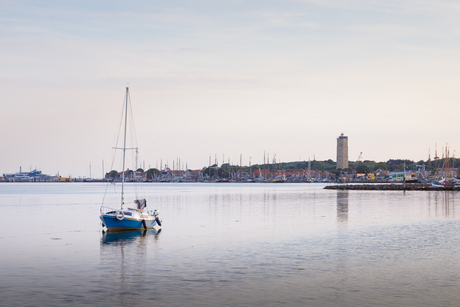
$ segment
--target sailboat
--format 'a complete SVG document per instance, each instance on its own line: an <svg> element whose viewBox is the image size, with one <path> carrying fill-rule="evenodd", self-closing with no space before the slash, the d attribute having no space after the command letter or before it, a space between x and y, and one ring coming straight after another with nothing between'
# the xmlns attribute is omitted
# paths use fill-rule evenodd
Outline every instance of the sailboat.
<svg viewBox="0 0 460 307"><path fill-rule="evenodd" d="M126 96L124 108L124 133L123 148L114 148L123 150L123 168L122 177L121 200L120 209L109 208L102 205L100 209L102 225L104 227L109 231L135 230L142 229L150 229L157 225L161 226L161 221L159 217L159 210L149 211L147 209L147 202L145 198L132 200L134 201L125 202L124 196L125 192L125 161L126 151L133 148L126 148L127 121L129 89L130 88L126 87ZM126 207L129 203L131 207Z"/></svg>
<svg viewBox="0 0 460 307"><path fill-rule="evenodd" d="M442 177L440 180L433 180L432 183L432 187L439 188L459 188L460 186L460 181L458 178L454 178L452 172L450 175L448 169L450 169L450 163L451 163L450 159L452 159L452 166L451 170L453 170L455 165L454 160L455 162L455 157L450 158L449 155L449 151L447 146L446 145L445 154L445 159L443 153L443 161L441 173Z"/></svg>

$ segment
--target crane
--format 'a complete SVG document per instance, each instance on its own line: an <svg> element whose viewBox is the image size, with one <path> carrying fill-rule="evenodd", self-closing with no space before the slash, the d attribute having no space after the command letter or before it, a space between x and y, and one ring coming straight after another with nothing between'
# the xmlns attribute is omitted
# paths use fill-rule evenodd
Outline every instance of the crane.
<svg viewBox="0 0 460 307"><path fill-rule="evenodd" d="M360 152L360 153L357 160L356 161L355 166L355 170L357 170L357 168L360 162L361 162L362 156L362 152Z"/></svg>

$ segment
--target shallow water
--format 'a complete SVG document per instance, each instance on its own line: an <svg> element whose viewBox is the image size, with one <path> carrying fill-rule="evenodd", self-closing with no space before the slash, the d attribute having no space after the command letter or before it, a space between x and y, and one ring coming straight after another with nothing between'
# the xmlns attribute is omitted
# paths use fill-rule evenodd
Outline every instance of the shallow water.
<svg viewBox="0 0 460 307"><path fill-rule="evenodd" d="M0 208L4 214L0 228L0 277L0 306L79 306L83 305L114 306L363 306L460 306L460 264L459 259L460 203L457 192L342 191L323 190L324 184L142 184L150 209L160 209L163 226L155 231L102 234L99 218L99 210L107 185L95 183L0 183ZM111 194L105 198L105 204L118 207L119 197ZM119 192L120 185L108 185L109 192Z"/></svg>

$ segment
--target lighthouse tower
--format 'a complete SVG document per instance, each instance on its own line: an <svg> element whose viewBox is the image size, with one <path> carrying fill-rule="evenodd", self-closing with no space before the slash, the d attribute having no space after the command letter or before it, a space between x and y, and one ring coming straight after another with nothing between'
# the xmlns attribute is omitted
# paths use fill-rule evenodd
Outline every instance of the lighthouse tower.
<svg viewBox="0 0 460 307"><path fill-rule="evenodd" d="M343 133L337 138L337 163L336 167L337 169L341 169L348 168L348 138L346 135L345 137Z"/></svg>

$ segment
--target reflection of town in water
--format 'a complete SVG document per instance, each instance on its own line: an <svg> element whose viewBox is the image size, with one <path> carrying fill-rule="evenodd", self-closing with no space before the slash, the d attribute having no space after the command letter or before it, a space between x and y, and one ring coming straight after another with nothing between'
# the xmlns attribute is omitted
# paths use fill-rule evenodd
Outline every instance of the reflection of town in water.
<svg viewBox="0 0 460 307"><path fill-rule="evenodd" d="M362 202L360 193L353 193L346 190L338 190L336 197L336 208L337 214L336 218L339 226L346 226L349 222L349 216L351 213L355 221L357 218L364 219L366 215L368 219L377 218L392 218L393 212L395 217L399 216L399 218L406 216L410 218L456 218L455 211L457 191L426 191L414 192L418 195L408 194L404 194L403 199L396 195L388 195L388 204L384 198L380 198L379 202L383 201L386 206L392 207L392 210L379 212L378 209L382 207L376 202L370 203ZM351 199L349 193L352 193ZM415 203L410 203L415 200Z"/></svg>
<svg viewBox="0 0 460 307"><path fill-rule="evenodd" d="M152 256L150 248L154 245L159 238L161 230L150 229L148 230L142 230L118 232L106 232L102 234L100 249L101 275L109 304L126 306L130 306L138 302L140 297L144 295L142 291L144 283L148 282L151 277L149 273L153 268L149 267L148 263Z"/></svg>
<svg viewBox="0 0 460 307"><path fill-rule="evenodd" d="M346 225L348 222L348 210L349 192L345 190L344 191L338 190L337 193L337 222L341 224Z"/></svg>
<svg viewBox="0 0 460 307"><path fill-rule="evenodd" d="M428 207L429 211L428 213L429 217L436 218L438 217L455 218L455 197L458 192L456 191L447 191L439 192L431 192L428 196Z"/></svg>

